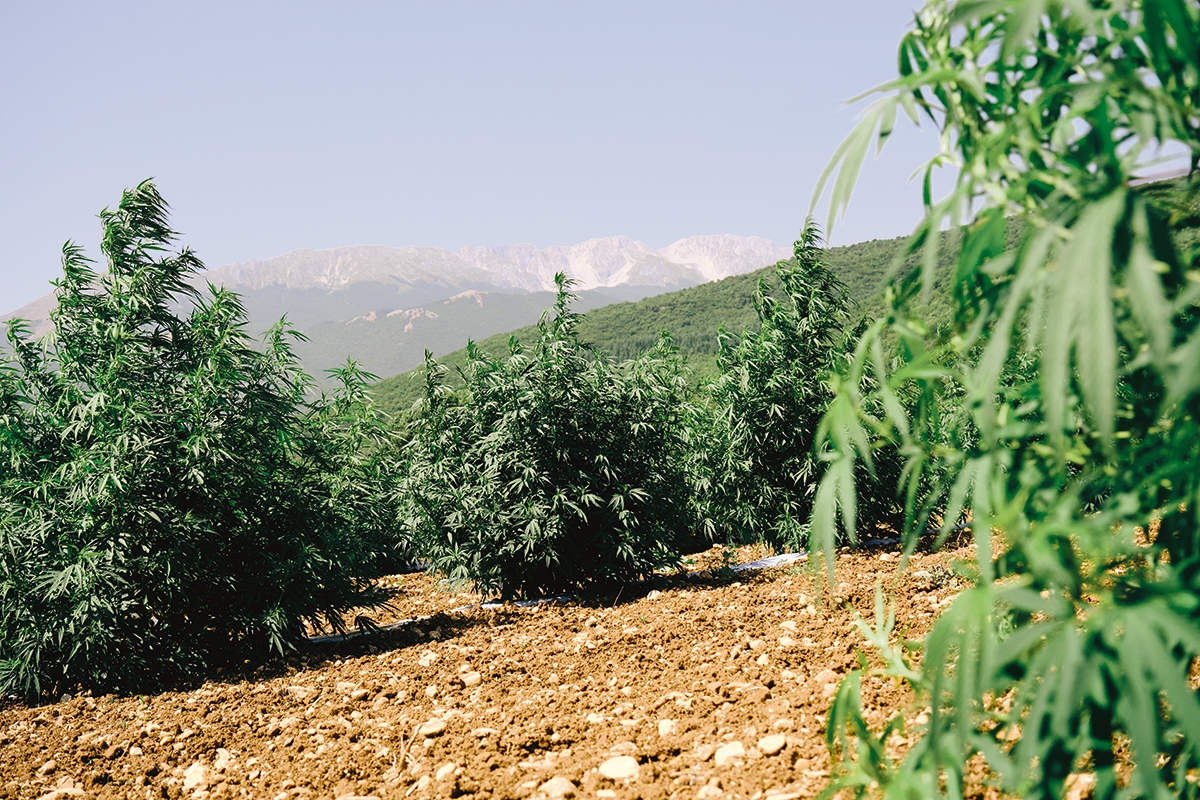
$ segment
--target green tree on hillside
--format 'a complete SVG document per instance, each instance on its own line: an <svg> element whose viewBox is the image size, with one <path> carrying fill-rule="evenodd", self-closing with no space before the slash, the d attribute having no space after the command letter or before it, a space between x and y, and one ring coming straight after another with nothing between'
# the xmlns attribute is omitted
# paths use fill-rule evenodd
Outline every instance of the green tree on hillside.
<svg viewBox="0 0 1200 800"><path fill-rule="evenodd" d="M855 531L855 468L880 444L897 446L907 459L905 488L924 485L929 493L909 492L907 543L910 551L931 521L947 530L966 508L974 516L977 584L957 597L926 639L918 665L897 642L881 597L875 626L862 628L887 661L887 673L909 680L929 718L902 759L896 760L887 742L904 715L874 731L858 712L858 673L844 681L830 715L828 743L844 757L834 785L897 798L963 796L967 767L981 757L1003 791L1032 797L1061 798L1073 773L1091 772L1094 798L1199 796L1200 700L1193 678L1200 645L1200 254L1192 238L1174 236L1179 226L1194 223L1200 178L1200 5L1193 0L996 0L930 0L900 44L900 78L888 84L835 156L831 214L842 212L870 144L887 140L899 111L931 120L941 133L941 150L926 171L928 213L910 242L923 267L890 287L891 308L860 339L821 428L831 460L815 499L813 546L829 550L839 530ZM937 334L912 309L934 282L940 227L969 216L973 219L954 253L953 326ZM1180 193L1138 189L1133 179L1166 143L1187 153L1191 169ZM929 173L940 164L957 170L950 196L935 204L929 194ZM1015 249L1004 246L1014 224L1018 235Z"/></svg>

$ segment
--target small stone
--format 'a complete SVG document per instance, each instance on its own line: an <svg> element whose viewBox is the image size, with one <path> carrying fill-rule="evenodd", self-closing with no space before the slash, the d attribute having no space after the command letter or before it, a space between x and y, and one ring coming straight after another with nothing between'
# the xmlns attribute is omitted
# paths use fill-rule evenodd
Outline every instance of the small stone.
<svg viewBox="0 0 1200 800"><path fill-rule="evenodd" d="M438 689L436 685L431 684L426 687L425 692L426 695L431 698L435 697L438 693Z"/></svg>
<svg viewBox="0 0 1200 800"><path fill-rule="evenodd" d="M444 733L447 727L445 721L438 718L434 718L422 724L418 729L418 734L428 738L436 737Z"/></svg>
<svg viewBox="0 0 1200 800"><path fill-rule="evenodd" d="M822 670L813 677L813 682L821 685L832 682L836 682L838 679L838 674L832 670L827 668Z"/></svg>
<svg viewBox="0 0 1200 800"><path fill-rule="evenodd" d="M796 726L793 720L785 718L782 718L777 720L773 723L772 728L783 731L791 730Z"/></svg>
<svg viewBox="0 0 1200 800"><path fill-rule="evenodd" d="M124 748L118 745L114 745L107 748L104 753L104 758L108 760L114 760L120 757L124 752Z"/></svg>
<svg viewBox="0 0 1200 800"><path fill-rule="evenodd" d="M417 791L423 791L429 787L433 783L433 779L426 775L422 775L416 783Z"/></svg>
<svg viewBox="0 0 1200 800"><path fill-rule="evenodd" d="M489 727L480 727L472 730L471 735L476 738L482 739L490 736L497 735L500 731Z"/></svg>
<svg viewBox="0 0 1200 800"><path fill-rule="evenodd" d="M780 733L763 737L758 741L757 746L763 755L769 756L773 756L781 752L786 747L786 737Z"/></svg>
<svg viewBox="0 0 1200 800"><path fill-rule="evenodd" d="M288 694L301 702L305 702L314 694L314 690L307 687L294 685L287 687Z"/></svg>
<svg viewBox="0 0 1200 800"><path fill-rule="evenodd" d="M614 781L618 781L636 778L639 771L638 762L632 756L623 755L611 758L599 765L599 771L602 776Z"/></svg>
<svg viewBox="0 0 1200 800"><path fill-rule="evenodd" d="M709 743L700 746L696 748L696 754L698 761L705 762L711 759L717 748L717 745Z"/></svg>
<svg viewBox="0 0 1200 800"><path fill-rule="evenodd" d="M207 767L200 762L195 762L184 772L182 789L185 793L189 793L195 790L200 790L207 789L210 784Z"/></svg>
<svg viewBox="0 0 1200 800"><path fill-rule="evenodd" d="M668 737L674 735L677 730L677 723L673 720L666 719L658 722L658 733L660 737Z"/></svg>
<svg viewBox="0 0 1200 800"><path fill-rule="evenodd" d="M457 764L453 762L447 762L438 768L435 773L435 780L439 782L446 782L452 778L457 768Z"/></svg>
<svg viewBox="0 0 1200 800"><path fill-rule="evenodd" d="M792 681L797 677L796 673L790 670L785 669L781 672L780 676L783 681Z"/></svg>
<svg viewBox="0 0 1200 800"><path fill-rule="evenodd" d="M460 680L465 688L472 688L481 684L482 680L482 676L480 672L476 671L469 671L460 675Z"/></svg>
<svg viewBox="0 0 1200 800"><path fill-rule="evenodd" d="M218 748L216 751L216 757L214 761L214 769L220 772L226 771L233 763L235 759L232 753L228 750L224 748Z"/></svg>
<svg viewBox="0 0 1200 800"><path fill-rule="evenodd" d="M597 725L601 724L605 721L605 717L601 713L592 712L587 715L586 720L589 724Z"/></svg>
<svg viewBox="0 0 1200 800"><path fill-rule="evenodd" d="M370 695L370 691L364 688L359 688L350 693L350 699L357 702L369 699Z"/></svg>
<svg viewBox="0 0 1200 800"><path fill-rule="evenodd" d="M696 797L700 800L713 800L722 796L724 793L718 781L715 778L710 781L698 791Z"/></svg>
<svg viewBox="0 0 1200 800"><path fill-rule="evenodd" d="M721 767L728 763L735 758L742 758L746 757L746 750L742 743L738 741L733 741L717 749L714 755L714 762L717 767Z"/></svg>
<svg viewBox="0 0 1200 800"><path fill-rule="evenodd" d="M53 773L57 768L57 762L52 759L44 763L37 771L39 775L48 775Z"/></svg>
<svg viewBox="0 0 1200 800"><path fill-rule="evenodd" d="M651 590L646 596L646 600L654 600L658 599L662 596L662 592L658 590Z"/></svg>
<svg viewBox="0 0 1200 800"><path fill-rule="evenodd" d="M756 663L760 666L764 666L764 667L769 665L769 657L765 653L756 658Z"/></svg>
<svg viewBox="0 0 1200 800"><path fill-rule="evenodd" d="M341 694L345 695L349 695L360 687L356 683L345 681L339 681L336 685L336 691Z"/></svg>
<svg viewBox="0 0 1200 800"><path fill-rule="evenodd" d="M143 749L136 745L129 748L129 755L133 757L137 757L143 755Z"/></svg>
<svg viewBox="0 0 1200 800"><path fill-rule="evenodd" d="M575 796L577 788L572 781L562 776L555 776L541 785L539 790L545 795L553 800L560 798L570 798Z"/></svg>
<svg viewBox="0 0 1200 800"><path fill-rule="evenodd" d="M782 636L779 640L779 645L784 648L788 648L793 647L797 644L796 640L790 637L786 636Z"/></svg>
<svg viewBox="0 0 1200 800"><path fill-rule="evenodd" d="M749 643L749 648L752 650L757 650L763 648L766 644L764 640L758 639L752 639Z"/></svg>
<svg viewBox="0 0 1200 800"><path fill-rule="evenodd" d="M597 798L601 800L611 800L617 797L616 791L611 789L600 789L595 792Z"/></svg>
<svg viewBox="0 0 1200 800"><path fill-rule="evenodd" d="M781 627L790 632L795 633L797 630L797 623L792 620L787 620L779 624Z"/></svg>

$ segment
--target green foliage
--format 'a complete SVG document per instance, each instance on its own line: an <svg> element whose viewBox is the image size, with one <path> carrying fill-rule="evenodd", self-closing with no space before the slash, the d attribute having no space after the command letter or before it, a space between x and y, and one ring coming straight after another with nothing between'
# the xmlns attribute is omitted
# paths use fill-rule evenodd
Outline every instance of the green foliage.
<svg viewBox="0 0 1200 800"><path fill-rule="evenodd" d="M754 300L759 325L736 339L721 330L718 364L722 374L711 388L719 444L708 451L721 462L712 472L715 478L708 511L727 540L737 542L765 540L778 549L792 550L805 544L813 497L821 470L814 446L814 435L830 398L823 379L833 367L852 309L844 285L822 264L818 230L810 220L794 247L794 259L775 265L780 297L776 297L766 279L760 279Z"/></svg>
<svg viewBox="0 0 1200 800"><path fill-rule="evenodd" d="M569 280L559 274L557 303L539 322L537 343L528 349L511 339L507 359L493 360L472 344L468 348L463 388L454 392L445 382L446 368L428 358L425 401L411 422L407 472L398 492L405 530L421 542L435 569L452 578L507 597L548 593L570 588L598 588L643 577L657 570L677 567L692 533L685 464L690 455L684 426L686 384L681 363L667 338L636 360L613 365L580 339L580 317L570 310Z"/></svg>
<svg viewBox="0 0 1200 800"><path fill-rule="evenodd" d="M959 596L926 640L918 668L894 644L886 614L865 630L888 662L888 672L908 680L931 711L921 738L898 764L889 759L882 736L864 724L848 679L830 717L830 742L844 757L834 785L899 797L962 796L965 764L981 753L1004 791L1032 797L1060 797L1070 772L1091 771L1095 798L1198 796L1195 771L1200 768L1200 699L1188 679L1200 647L1200 247L1178 228L1194 225L1200 184L1194 176L1200 157L1200 7L1191 0L1080 2L931 0L900 44L900 78L887 86L834 158L833 213L843 210L870 143L885 141L899 110L930 118L942 133L942 152L929 164L959 168L951 196L931 206L909 245L923 268L891 285L891 310L864 333L821 429L830 446L830 465L817 493L812 535L819 546L831 544L839 528L855 526L854 467L880 442L897 446L907 459L908 546L939 517L943 535L965 509L974 516L979 584ZM954 249L953 327L939 336L912 310L915 299L934 284L939 239L930 233L974 211L974 220ZM1131 178L1162 143L1189 153L1194 175L1171 189L1131 189ZM1124 751L1135 768L1127 786L1118 779L1117 760ZM859 379L868 373L878 381L866 392Z"/></svg>
<svg viewBox="0 0 1200 800"><path fill-rule="evenodd" d="M720 373L715 360L719 351L718 333L721 328L735 332L757 329L758 323L754 300L759 283L764 280L775 289L777 280L774 265L754 272L632 302L617 303L590 310L578 325L581 337L613 359L630 359L655 346L662 330L672 331L674 341L697 382L716 379ZM850 298L859 304L860 311L870 316L884 309L879 291L890 266L904 247L904 239L878 240L823 250L823 261L836 278L846 285ZM424 369L415 369L379 382L371 390L380 408L393 415L403 414L424 395ZM525 342L539 335L535 325L479 341L479 348L485 352L504 352L512 335ZM939 291L949 278L942 277L928 305L938 320L948 319L948 292ZM453 382L466 363L466 350L458 350L438 358L451 370L447 378ZM939 273L948 277L953 266L946 257ZM905 269L916 267L918 258L909 256Z"/></svg>
<svg viewBox="0 0 1200 800"><path fill-rule="evenodd" d="M203 267L191 251L170 252L175 235L168 225L166 204L149 182L124 193L117 209L101 213L108 270L99 275L75 245L66 245L52 331L42 343L30 340L19 321L7 329L13 357L0 368L0 691L29 697L84 688L140 692L175 683L210 667L284 649L302 636L304 622L340 628L342 611L378 600L363 578L372 567L396 555L384 499L367 479L380 471L382 432L365 402L368 377L351 364L339 373L343 389L330 401L306 402L312 381L297 366L288 341L296 336L280 322L259 347L245 333L245 316L236 294L211 288L205 297L188 282Z"/></svg>

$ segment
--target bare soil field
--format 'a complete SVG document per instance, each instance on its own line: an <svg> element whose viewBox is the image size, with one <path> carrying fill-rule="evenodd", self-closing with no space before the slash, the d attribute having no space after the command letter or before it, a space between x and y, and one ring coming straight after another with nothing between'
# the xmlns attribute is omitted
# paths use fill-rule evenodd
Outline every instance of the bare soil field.
<svg viewBox="0 0 1200 800"><path fill-rule="evenodd" d="M854 610L870 618L877 581L896 599L899 634L914 640L924 635L939 610L963 584L947 568L971 550L916 555L903 575L894 548L838 553L835 586L827 585L822 571L803 564L735 575L699 572L721 565L721 550L694 556L690 575L670 577L602 600L459 610L481 598L445 590L432 575L387 577L394 607L377 622L434 615L398 629L315 646L249 675L216 677L191 690L144 697L76 697L38 708L10 704L0 709L0 797L9 798L315 798L546 798L791 800L813 796L825 786L830 766L824 738L824 718L840 677L859 664L862 638L850 628ZM868 721L881 723L909 701L903 689L876 676L862 683ZM762 555L746 548L741 561Z"/></svg>

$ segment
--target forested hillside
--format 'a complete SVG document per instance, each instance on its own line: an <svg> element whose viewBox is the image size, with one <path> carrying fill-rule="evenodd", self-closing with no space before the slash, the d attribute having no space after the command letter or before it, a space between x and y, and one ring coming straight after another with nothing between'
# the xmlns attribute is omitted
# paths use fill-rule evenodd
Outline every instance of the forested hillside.
<svg viewBox="0 0 1200 800"><path fill-rule="evenodd" d="M717 332L722 328L735 334L758 326L752 297L759 279L775 282L773 265L753 272L641 300L610 305L587 312L578 328L583 338L614 359L631 358L657 343L661 330L670 332L697 379L716 377ZM906 238L876 240L826 249L824 258L831 271L846 284L860 317L882 308L879 294L883 279ZM423 366L376 383L373 392L380 407L392 415L406 410L422 395L424 384ZM498 355L506 352L511 336L527 342L537 335L536 325L482 339L478 344L482 351ZM462 349L437 358L449 368L452 382L465 362L467 352ZM944 290L937 286L926 319L944 319L949 306L941 297ZM945 275L947 263L940 263L939 274ZM952 253L956 248L946 245L941 252ZM906 270L916 264L911 256Z"/></svg>

